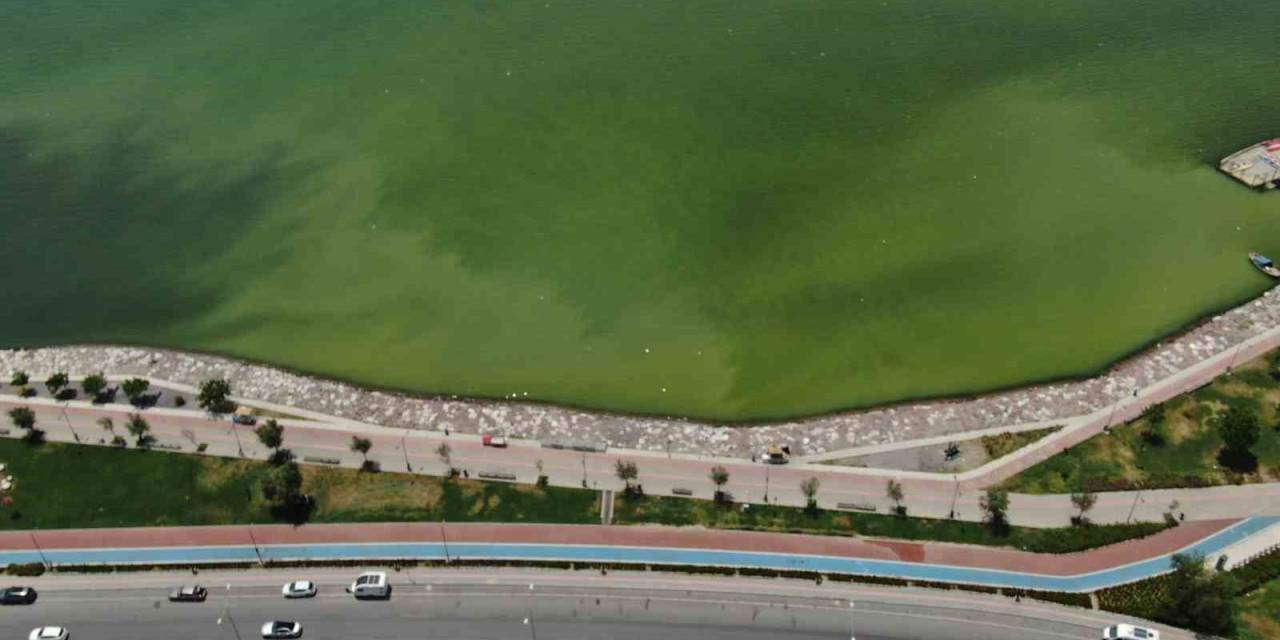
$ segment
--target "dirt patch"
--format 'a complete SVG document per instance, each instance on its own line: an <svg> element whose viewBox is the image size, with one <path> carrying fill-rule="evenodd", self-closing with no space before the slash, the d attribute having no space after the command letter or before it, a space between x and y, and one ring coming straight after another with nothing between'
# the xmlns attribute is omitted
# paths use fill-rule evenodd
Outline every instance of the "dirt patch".
<svg viewBox="0 0 1280 640"><path fill-rule="evenodd" d="M1197 434L1201 429L1198 421L1191 418L1181 412L1167 414L1163 428L1165 437L1168 439L1169 443L1175 445L1184 441L1193 435Z"/></svg>
<svg viewBox="0 0 1280 640"><path fill-rule="evenodd" d="M1241 616L1242 621L1260 638L1280 638L1280 621L1275 619L1252 613L1246 613Z"/></svg>
<svg viewBox="0 0 1280 640"><path fill-rule="evenodd" d="M232 461L217 459L203 459L197 478L197 485L201 490L215 492L219 490L227 483L240 478L255 469L255 463L247 461Z"/></svg>
<svg viewBox="0 0 1280 640"><path fill-rule="evenodd" d="M304 491L315 496L325 510L337 512L376 510L380 508L428 508L438 504L442 496L439 484L434 482L407 482L396 474L366 474L303 467Z"/></svg>

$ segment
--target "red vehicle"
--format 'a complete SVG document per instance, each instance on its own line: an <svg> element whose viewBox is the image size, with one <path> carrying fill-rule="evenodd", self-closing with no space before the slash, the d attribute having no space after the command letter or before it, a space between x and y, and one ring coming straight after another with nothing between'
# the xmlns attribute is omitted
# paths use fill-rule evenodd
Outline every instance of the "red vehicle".
<svg viewBox="0 0 1280 640"><path fill-rule="evenodd" d="M507 441L505 437L500 435L486 434L482 436L482 444L487 447L503 448L507 447Z"/></svg>

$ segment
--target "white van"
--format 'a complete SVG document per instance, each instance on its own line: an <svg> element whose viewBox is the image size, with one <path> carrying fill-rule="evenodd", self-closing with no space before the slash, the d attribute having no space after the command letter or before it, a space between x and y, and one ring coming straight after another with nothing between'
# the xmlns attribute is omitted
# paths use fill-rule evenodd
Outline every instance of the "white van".
<svg viewBox="0 0 1280 640"><path fill-rule="evenodd" d="M346 590L358 599L390 598L391 588L387 581L387 574L383 572L367 572L360 575Z"/></svg>
<svg viewBox="0 0 1280 640"><path fill-rule="evenodd" d="M1120 624L1108 627L1104 631L1103 640L1159 640L1160 636L1159 632L1154 630L1127 624Z"/></svg>

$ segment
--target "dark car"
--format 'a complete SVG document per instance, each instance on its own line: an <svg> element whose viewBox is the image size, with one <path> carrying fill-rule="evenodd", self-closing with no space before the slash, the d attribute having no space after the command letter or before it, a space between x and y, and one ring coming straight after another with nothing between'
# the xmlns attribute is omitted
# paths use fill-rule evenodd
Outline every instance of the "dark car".
<svg viewBox="0 0 1280 640"><path fill-rule="evenodd" d="M30 587L16 586L3 589L0 593L0 604L6 605L25 604L31 604L37 599L37 593L35 589Z"/></svg>
<svg viewBox="0 0 1280 640"><path fill-rule="evenodd" d="M173 602L203 602L207 597L207 589L198 585L193 585L189 586L183 586L176 589L169 595L169 600Z"/></svg>

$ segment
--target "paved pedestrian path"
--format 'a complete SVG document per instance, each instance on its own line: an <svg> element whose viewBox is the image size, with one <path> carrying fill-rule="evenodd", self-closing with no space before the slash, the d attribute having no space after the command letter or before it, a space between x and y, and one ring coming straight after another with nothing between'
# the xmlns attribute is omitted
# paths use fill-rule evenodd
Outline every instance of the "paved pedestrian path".
<svg viewBox="0 0 1280 640"><path fill-rule="evenodd" d="M370 425L340 424L286 419L284 443L303 462L358 469L364 458L350 449L352 435L360 435L374 443L369 456L387 471L442 475L448 471L435 450L447 441L452 449L451 466L477 477L495 473L532 485L542 473L555 486L621 491L624 483L615 476L617 460L636 462L640 483L649 495L685 495L709 500L716 490L708 475L712 466L723 466L731 473L726 489L740 503L803 506L807 501L799 485L810 477L821 481L816 498L821 508L889 512L892 504L885 491L890 477L901 482L911 516L980 521L983 517L980 501L984 486L978 481L945 474L905 473L814 464L769 465L740 460L617 450L589 452L545 448L538 442L512 439L507 449L486 448L475 435L392 429ZM1188 521L1280 514L1280 483L1171 490L1101 493L1089 517L1098 524L1135 521L1161 521L1173 502ZM143 411L159 449L192 455L204 444L203 455L266 460L271 452L259 443L251 428L211 419L200 412L167 408ZM135 408L118 405L94 406L87 403L59 403L45 399L21 399L0 395L0 414L15 406L31 406L49 441L109 445L111 436L96 423L103 416L114 420L118 430ZM1012 495L1009 520L1017 526L1066 527L1075 511L1068 495ZM0 436L19 437L18 431L7 424L0 424Z"/></svg>
<svg viewBox="0 0 1280 640"><path fill-rule="evenodd" d="M662 527L631 526L408 523L287 526L283 525L72 530L0 533L0 564L41 561L55 565L212 563L313 560L505 560L697 565L857 574L922 581L952 582L987 586L1073 592L1091 591L1156 575L1169 570L1169 555L1184 550L1211 556L1279 523L1280 517L1191 523L1144 539L1080 553L1057 555L954 544Z"/></svg>

